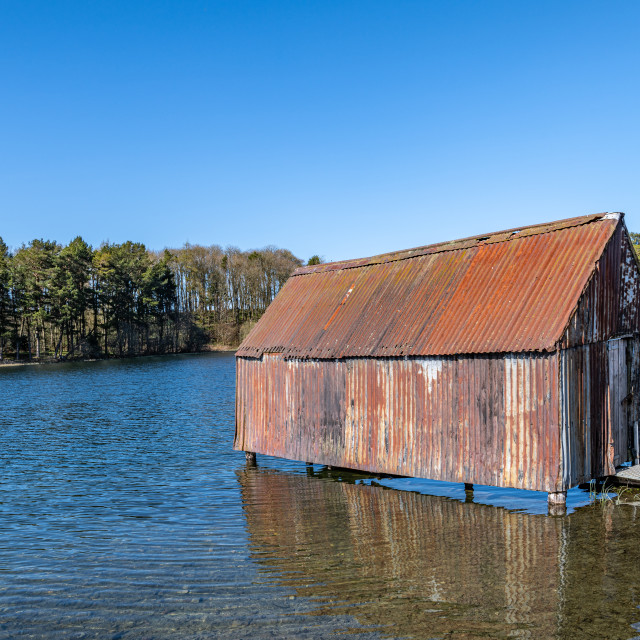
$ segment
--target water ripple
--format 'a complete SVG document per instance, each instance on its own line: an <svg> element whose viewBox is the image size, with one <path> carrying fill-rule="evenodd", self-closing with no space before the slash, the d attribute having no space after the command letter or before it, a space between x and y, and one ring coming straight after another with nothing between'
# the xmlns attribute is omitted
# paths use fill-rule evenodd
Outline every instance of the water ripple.
<svg viewBox="0 0 640 640"><path fill-rule="evenodd" d="M352 638L628 638L636 634L640 585L636 569L640 564L640 516L635 507L583 506L564 519L535 515L541 497L481 489L476 502L465 502L460 488L414 480L386 479L261 457L259 469L245 469L243 454L233 451L235 368L231 353L0 369L0 384L5 400L0 406L0 638L124 638L131 639ZM576 496L574 506L588 502Z"/></svg>

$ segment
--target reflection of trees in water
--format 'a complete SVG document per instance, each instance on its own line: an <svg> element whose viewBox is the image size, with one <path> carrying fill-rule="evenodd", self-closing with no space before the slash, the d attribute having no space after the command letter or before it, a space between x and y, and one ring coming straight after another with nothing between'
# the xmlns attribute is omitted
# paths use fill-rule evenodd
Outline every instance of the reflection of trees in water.
<svg viewBox="0 0 640 640"><path fill-rule="evenodd" d="M317 599L319 614L349 613L363 624L389 626L385 631L395 636L430 637L450 633L458 637L506 637L531 638L558 637L559 556L564 520L510 512L503 509L366 485L357 485L256 469L239 473L253 555L264 567L279 574L278 582L296 589L298 595Z"/></svg>

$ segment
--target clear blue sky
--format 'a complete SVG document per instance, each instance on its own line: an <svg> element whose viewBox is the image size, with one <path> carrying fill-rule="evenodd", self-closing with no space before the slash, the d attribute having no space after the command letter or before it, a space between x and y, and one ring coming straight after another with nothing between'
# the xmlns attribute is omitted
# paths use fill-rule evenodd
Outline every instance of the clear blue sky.
<svg viewBox="0 0 640 640"><path fill-rule="evenodd" d="M316 252L331 260L362 256L510 227L602 211L626 211L628 228L640 231L640 2L536 1L273 0L255 1L120 1L0 0L0 234L11 247L41 236L65 243L78 234L93 244L134 240L156 249L190 243L233 245L246 249L276 244L305 259Z"/></svg>

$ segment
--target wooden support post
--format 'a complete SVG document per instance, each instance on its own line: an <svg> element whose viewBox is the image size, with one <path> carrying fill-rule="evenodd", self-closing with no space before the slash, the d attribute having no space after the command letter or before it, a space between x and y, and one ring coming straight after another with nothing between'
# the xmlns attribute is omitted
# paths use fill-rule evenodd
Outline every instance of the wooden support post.
<svg viewBox="0 0 640 640"><path fill-rule="evenodd" d="M473 502L474 495L473 490L473 484L471 483L466 483L465 481L464 485L465 491L465 503Z"/></svg>
<svg viewBox="0 0 640 640"><path fill-rule="evenodd" d="M550 515L564 515L566 512L566 491L562 491L558 492L548 492L548 507Z"/></svg>
<svg viewBox="0 0 640 640"><path fill-rule="evenodd" d="M471 483L466 483L465 481L464 486L466 492L470 491L473 492L473 484Z"/></svg>
<svg viewBox="0 0 640 640"><path fill-rule="evenodd" d="M257 466L256 458L256 454L255 452L245 451L245 457L247 466L253 466L253 467Z"/></svg>

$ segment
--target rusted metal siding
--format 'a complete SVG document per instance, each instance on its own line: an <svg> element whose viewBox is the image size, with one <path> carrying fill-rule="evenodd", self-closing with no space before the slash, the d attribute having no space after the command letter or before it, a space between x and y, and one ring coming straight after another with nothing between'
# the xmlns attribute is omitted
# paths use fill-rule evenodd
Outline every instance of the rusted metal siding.
<svg viewBox="0 0 640 640"><path fill-rule="evenodd" d="M287 282L261 320L240 347L238 356L259 357L264 353L279 353L291 358L325 359L363 357L432 356L480 353L510 353L554 350L568 323L603 251L620 222L615 216L584 217L547 225L506 232L368 259L299 269Z"/></svg>
<svg viewBox="0 0 640 640"><path fill-rule="evenodd" d="M322 360L286 359L280 355L267 355L261 359L237 358L237 424L235 448L292 459L370 471L451 481L549 491L561 489L561 470L557 354L512 354L504 356L478 356L447 358L406 358Z"/></svg>
<svg viewBox="0 0 640 640"><path fill-rule="evenodd" d="M616 336L627 335L640 332L640 270L624 224L620 223L599 259L561 341L560 346L564 348L604 341Z"/></svg>
<svg viewBox="0 0 640 640"><path fill-rule="evenodd" d="M629 395L628 378L628 372L629 340L624 338L610 340L607 345L608 349L608 406L610 445L610 452L609 456L614 468L623 463L631 460L628 450L630 446L630 437L632 433L629 422L630 407L628 400Z"/></svg>
<svg viewBox="0 0 640 640"><path fill-rule="evenodd" d="M563 477L564 488L568 488L597 477L601 477L610 473L608 458L609 446L609 427L607 406L608 372L608 355L606 342L560 351L560 379Z"/></svg>
<svg viewBox="0 0 640 640"><path fill-rule="evenodd" d="M638 420L637 386L640 363L640 341L637 335L568 349L560 351L560 380L563 482L566 488L600 477L615 473L615 467L632 459L632 439L634 422Z"/></svg>
<svg viewBox="0 0 640 640"><path fill-rule="evenodd" d="M624 224L620 223L606 246L582 295L560 343L560 384L563 461L563 482L568 487L616 472L614 467L630 459L629 450L634 420L638 420L638 333L640 329L640 271Z"/></svg>

